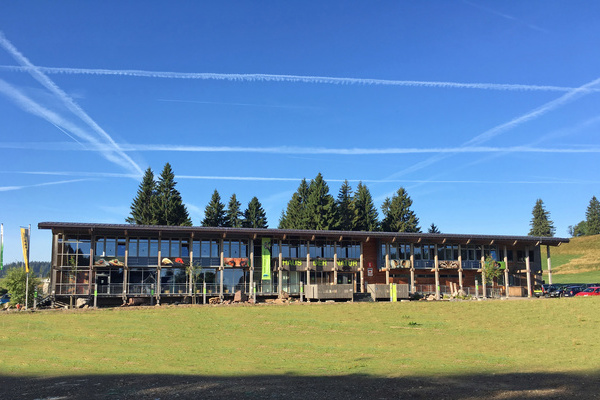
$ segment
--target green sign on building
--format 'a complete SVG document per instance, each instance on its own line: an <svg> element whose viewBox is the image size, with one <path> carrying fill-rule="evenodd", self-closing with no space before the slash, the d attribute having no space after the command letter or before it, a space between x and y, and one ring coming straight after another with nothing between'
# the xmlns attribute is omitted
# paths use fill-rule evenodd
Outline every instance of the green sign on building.
<svg viewBox="0 0 600 400"><path fill-rule="evenodd" d="M266 238L262 238L262 280L271 280L271 239Z"/></svg>

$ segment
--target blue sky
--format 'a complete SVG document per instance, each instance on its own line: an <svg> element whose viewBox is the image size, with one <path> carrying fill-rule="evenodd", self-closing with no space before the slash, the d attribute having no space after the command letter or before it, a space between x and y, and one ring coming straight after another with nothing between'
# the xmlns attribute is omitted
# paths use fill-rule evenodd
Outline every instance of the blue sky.
<svg viewBox="0 0 600 400"><path fill-rule="evenodd" d="M140 182L140 172L149 167L158 175L167 161L173 166L180 191L195 225L199 225L213 190L218 189L225 203L234 192L244 205L256 195L266 209L270 227L276 227L281 213L301 179L323 174L335 197L343 180L366 182L378 207L401 186L407 188L423 231L433 222L444 232L526 235L536 198L542 198L557 228L557 236L567 236L567 227L585 218L585 210L592 196L599 196L600 58L598 51L600 2L592 1L516 1L459 0L358 2L336 1L173 2L159 1L79 2L17 1L3 3L0 19L0 217L5 229L5 262L22 260L18 227L32 224L32 260L50 259L50 232L36 230L39 221L123 223Z"/></svg>

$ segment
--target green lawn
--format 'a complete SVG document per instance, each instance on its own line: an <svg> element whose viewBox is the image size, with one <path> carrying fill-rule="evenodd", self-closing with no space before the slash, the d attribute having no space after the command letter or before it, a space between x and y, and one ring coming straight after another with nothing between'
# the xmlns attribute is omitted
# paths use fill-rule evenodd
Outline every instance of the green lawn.
<svg viewBox="0 0 600 400"><path fill-rule="evenodd" d="M377 303L348 303L277 306L212 306L90 310L83 312L59 311L0 315L0 374L5 375L140 374L206 374L228 376L263 374L332 375L365 374L383 377L503 372L588 372L597 370L597 359L590 354L599 354L600 298L500 301Z"/></svg>

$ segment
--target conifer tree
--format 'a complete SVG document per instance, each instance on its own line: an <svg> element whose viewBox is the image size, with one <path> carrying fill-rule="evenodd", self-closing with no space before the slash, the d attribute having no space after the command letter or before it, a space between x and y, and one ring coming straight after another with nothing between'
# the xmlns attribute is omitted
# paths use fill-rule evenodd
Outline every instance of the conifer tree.
<svg viewBox="0 0 600 400"><path fill-rule="evenodd" d="M590 202L586 211L586 235L593 235L600 234L600 203L594 195L590 201Z"/></svg>
<svg viewBox="0 0 600 400"><path fill-rule="evenodd" d="M419 225L418 227L419 220L411 209L412 201L403 187L400 187L396 194L391 198L393 199L386 198L382 206L382 210L384 217L382 221L382 230L388 232L411 232L415 233L421 231Z"/></svg>
<svg viewBox="0 0 600 400"><path fill-rule="evenodd" d="M340 188L336 202L336 212L337 224L336 229L346 231L352 230L352 222L354 214L354 211L352 199L352 189L347 180L346 179Z"/></svg>
<svg viewBox="0 0 600 400"><path fill-rule="evenodd" d="M268 224L265 211L262 206L257 197L253 197L248 204L248 206L244 213L244 218L242 222L242 226L246 228L267 228Z"/></svg>
<svg viewBox="0 0 600 400"><path fill-rule="evenodd" d="M356 192L353 198L354 217L352 221L352 230L357 231L374 231L378 230L379 224L376 207L375 207L370 193L367 187L360 182L359 183Z"/></svg>
<svg viewBox="0 0 600 400"><path fill-rule="evenodd" d="M156 184L154 180L154 175L150 167L148 167L140 184L137 194L132 203L130 216L126 218L126 222L132 224L153 225L157 223L154 216L154 204L156 200Z"/></svg>
<svg viewBox="0 0 600 400"><path fill-rule="evenodd" d="M441 233L438 227L433 223L432 223L430 227L428 229L428 233L438 234Z"/></svg>
<svg viewBox="0 0 600 400"><path fill-rule="evenodd" d="M336 224L335 205L334 197L329 194L329 188L327 184L324 180L320 172L314 179L310 182L305 211L307 223L306 229L319 230L333 230Z"/></svg>
<svg viewBox="0 0 600 400"><path fill-rule="evenodd" d="M166 163L156 185L156 201L154 205L156 224L161 225L190 226L192 225L187 209L182 201L180 193L175 189L176 183L174 179L174 174L169 163Z"/></svg>
<svg viewBox="0 0 600 400"><path fill-rule="evenodd" d="M306 181L306 179L303 179L300 184L296 192L292 195L292 199L289 201L285 212L280 219L279 226L280 229L306 229L308 225L306 210L306 206L309 190L309 186Z"/></svg>
<svg viewBox="0 0 600 400"><path fill-rule="evenodd" d="M242 220L243 214L241 210L240 211L241 203L237 199L235 192L231 197L229 201L227 209L225 215L224 226L229 227L237 228L242 226Z"/></svg>
<svg viewBox="0 0 600 400"><path fill-rule="evenodd" d="M555 230L553 223L549 218L550 213L546 211L542 199L537 199L532 212L533 217L530 223L531 228L528 234L529 236L533 236L550 237L554 236Z"/></svg>
<svg viewBox="0 0 600 400"><path fill-rule="evenodd" d="M224 205L221 201L221 198L217 190L215 189L210 201L208 205L206 206L204 214L205 216L201 223L202 226L211 227L220 227L224 226L225 220L225 216Z"/></svg>

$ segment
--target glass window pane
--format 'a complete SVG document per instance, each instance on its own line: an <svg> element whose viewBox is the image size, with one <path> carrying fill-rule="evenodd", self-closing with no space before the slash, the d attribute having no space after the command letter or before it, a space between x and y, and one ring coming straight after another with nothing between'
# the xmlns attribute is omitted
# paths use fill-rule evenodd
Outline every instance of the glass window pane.
<svg viewBox="0 0 600 400"><path fill-rule="evenodd" d="M209 258L210 256L210 241L204 240L201 245L201 257L204 258Z"/></svg>
<svg viewBox="0 0 600 400"><path fill-rule="evenodd" d="M211 242L211 257L214 258L220 258L219 242L218 240L214 240L212 241Z"/></svg>
<svg viewBox="0 0 600 400"><path fill-rule="evenodd" d="M187 239L183 239L181 242L181 252L180 256L183 257L189 257L189 242Z"/></svg>
<svg viewBox="0 0 600 400"><path fill-rule="evenodd" d="M105 256L110 257L115 257L116 255L116 238L112 237L107 237L106 240L105 252Z"/></svg>
<svg viewBox="0 0 600 400"><path fill-rule="evenodd" d="M161 257L169 257L169 239L161 239L160 243Z"/></svg>
<svg viewBox="0 0 600 400"><path fill-rule="evenodd" d="M96 238L95 251L95 255L97 256L101 256L101 257L105 256L105 250L104 252L105 242L105 238Z"/></svg>
<svg viewBox="0 0 600 400"><path fill-rule="evenodd" d="M137 250L138 246L138 242L137 238L132 238L129 240L128 255L130 257L137 257L138 252Z"/></svg>
<svg viewBox="0 0 600 400"><path fill-rule="evenodd" d="M151 239L150 242L150 257L158 257L158 239Z"/></svg>
<svg viewBox="0 0 600 400"><path fill-rule="evenodd" d="M180 257L180 245L179 240L175 239L173 239L171 240L170 251L170 257Z"/></svg>
<svg viewBox="0 0 600 400"><path fill-rule="evenodd" d="M148 257L149 253L149 250L148 239L140 239L139 241L138 252L138 256L141 257Z"/></svg>
<svg viewBox="0 0 600 400"><path fill-rule="evenodd" d="M117 256L122 257L126 256L125 255L126 249L126 239L124 238L118 238L117 241Z"/></svg>

